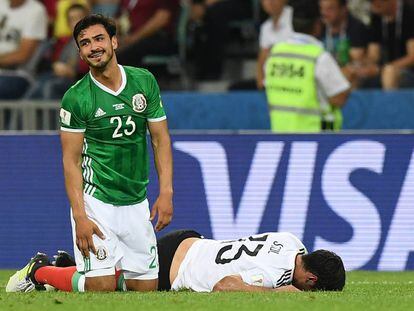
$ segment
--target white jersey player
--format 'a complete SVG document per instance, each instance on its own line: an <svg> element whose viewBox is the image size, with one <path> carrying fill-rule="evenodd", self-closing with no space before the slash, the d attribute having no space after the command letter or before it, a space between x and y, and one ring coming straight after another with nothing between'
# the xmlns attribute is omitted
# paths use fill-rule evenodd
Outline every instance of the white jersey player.
<svg viewBox="0 0 414 311"><path fill-rule="evenodd" d="M197 233L193 231L177 231L166 235L158 241L158 247L160 259L159 289L168 289L168 287L162 288L163 284L171 284L171 290L188 289L199 292L224 291L270 291L327 290L342 290L345 283L345 273L344 266L340 257L330 251L319 250L307 255L307 250L300 240L291 233L277 233L273 232L256 235L232 241L224 241L204 239ZM163 274L169 272L169 283ZM171 264L164 258L173 258ZM167 256L168 252L173 253L173 256Z"/></svg>
<svg viewBox="0 0 414 311"><path fill-rule="evenodd" d="M197 239L192 245L181 264L176 277L172 284L172 290L178 290L184 288L191 289L198 292L209 292L213 290L215 285L226 276L233 275L239 275L245 284L273 288L277 288L282 286L291 284L295 267L295 263L297 255L303 255L307 253L304 245L293 235L289 233L266 233L232 241L221 241L205 239Z"/></svg>
<svg viewBox="0 0 414 311"><path fill-rule="evenodd" d="M198 292L225 291L246 291L250 292L269 291L331 290L338 291L342 290L345 284L345 272L343 263L340 257L331 251L319 250L308 254L305 247L299 239L290 233L277 233L273 232L260 234L231 241L225 241L205 239L197 232L190 230L181 230L171 232L158 240L157 245L159 260L158 291L188 289ZM39 254L24 268L11 277L5 291L22 291L27 292L34 289L36 284L41 286L47 284L57 289L71 291L71 286L61 282L60 278L64 278L63 271L56 267L62 267L74 266L75 262L67 252L60 252L57 257L55 267L47 267L49 263L46 254ZM43 266L49 269L49 274L56 274L52 279L38 275L37 271L41 272ZM123 280L123 274L121 271L117 273L119 289L123 291L126 287ZM15 275L27 275L17 283ZM66 277L68 283L73 283L70 278ZM28 271L28 267L34 267L32 272ZM67 271L75 273L75 268Z"/></svg>

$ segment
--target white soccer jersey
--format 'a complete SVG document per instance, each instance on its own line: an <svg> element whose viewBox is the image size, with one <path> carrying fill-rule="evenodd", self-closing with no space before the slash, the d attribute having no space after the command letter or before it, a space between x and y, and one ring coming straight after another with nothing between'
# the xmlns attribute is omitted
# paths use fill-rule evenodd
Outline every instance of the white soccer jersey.
<svg viewBox="0 0 414 311"><path fill-rule="evenodd" d="M186 255L179 269L178 274L172 285L172 290L189 289L199 292L210 292L216 283L226 276L233 275L240 275L245 283L252 285L274 288L291 284L295 265L295 259L297 254L306 254L307 252L305 247L300 240L290 233L264 233L233 241L221 241L205 239L201 239L193 244Z"/></svg>

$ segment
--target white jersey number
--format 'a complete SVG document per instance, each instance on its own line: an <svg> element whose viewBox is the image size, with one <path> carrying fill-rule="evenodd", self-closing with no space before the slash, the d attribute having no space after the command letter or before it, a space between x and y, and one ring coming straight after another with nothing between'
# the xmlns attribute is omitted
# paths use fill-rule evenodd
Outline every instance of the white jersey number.
<svg viewBox="0 0 414 311"><path fill-rule="evenodd" d="M112 136L112 138L118 138L123 136L124 133L126 136L130 136L131 135L135 132L136 128L136 125L131 116L128 116L128 117L125 123L130 129L124 129L123 133L121 132L120 131L122 127L122 121L121 117L117 116L110 118L110 123L112 124L116 122L117 124L117 126Z"/></svg>

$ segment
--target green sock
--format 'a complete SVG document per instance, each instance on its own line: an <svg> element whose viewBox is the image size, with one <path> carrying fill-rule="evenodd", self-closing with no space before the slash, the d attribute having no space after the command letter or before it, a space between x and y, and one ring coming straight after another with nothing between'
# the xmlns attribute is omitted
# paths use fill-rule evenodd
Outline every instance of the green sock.
<svg viewBox="0 0 414 311"><path fill-rule="evenodd" d="M85 292L85 276L83 273L75 272L73 276L72 277L72 291L75 292Z"/></svg>
<svg viewBox="0 0 414 311"><path fill-rule="evenodd" d="M118 280L117 281L117 285L116 290L119 291L127 291L126 285L123 273L122 272L119 276Z"/></svg>

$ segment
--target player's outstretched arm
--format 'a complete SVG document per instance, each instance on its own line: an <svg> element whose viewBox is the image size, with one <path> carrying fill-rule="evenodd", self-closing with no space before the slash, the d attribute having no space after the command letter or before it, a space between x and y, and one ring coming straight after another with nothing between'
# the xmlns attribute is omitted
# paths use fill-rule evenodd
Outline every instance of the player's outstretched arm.
<svg viewBox="0 0 414 311"><path fill-rule="evenodd" d="M151 137L151 140L154 153L154 159L159 181L159 195L151 210L151 219L152 221L155 217L158 213L158 219L155 228L156 231L160 231L170 223L173 215L173 205L172 201L173 191L172 181L173 165L170 136L168 130L167 121L165 120L158 122L148 122L148 126Z"/></svg>
<svg viewBox="0 0 414 311"><path fill-rule="evenodd" d="M277 288L270 288L258 286L250 285L244 282L240 275L231 275L225 277L215 284L213 291L224 291L229 292L233 291L240 292L295 292L301 291L292 285L284 286Z"/></svg>

